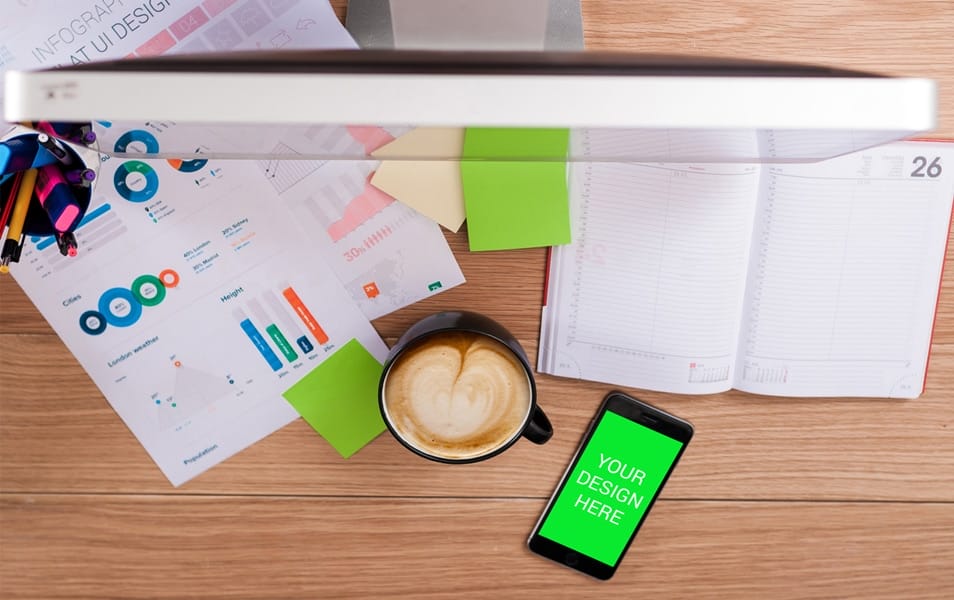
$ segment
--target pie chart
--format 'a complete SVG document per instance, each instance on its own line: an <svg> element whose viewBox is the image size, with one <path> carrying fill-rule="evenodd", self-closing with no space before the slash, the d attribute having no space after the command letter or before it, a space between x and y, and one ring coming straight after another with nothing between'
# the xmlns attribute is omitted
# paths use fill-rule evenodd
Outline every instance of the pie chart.
<svg viewBox="0 0 954 600"><path fill-rule="evenodd" d="M148 132L143 130L135 129L123 133L116 141L114 145L114 151L123 153L130 151L134 152L154 154L159 151L159 145L155 136Z"/></svg>
<svg viewBox="0 0 954 600"><path fill-rule="evenodd" d="M204 167L208 161L204 159L182 160L184 159L168 159L167 161L170 166L179 172L189 173L197 171Z"/></svg>
<svg viewBox="0 0 954 600"><path fill-rule="evenodd" d="M119 195L130 202L139 203L149 201L156 193L159 186L159 178L151 166L141 161L132 160L125 162L118 167L114 175L114 186Z"/></svg>

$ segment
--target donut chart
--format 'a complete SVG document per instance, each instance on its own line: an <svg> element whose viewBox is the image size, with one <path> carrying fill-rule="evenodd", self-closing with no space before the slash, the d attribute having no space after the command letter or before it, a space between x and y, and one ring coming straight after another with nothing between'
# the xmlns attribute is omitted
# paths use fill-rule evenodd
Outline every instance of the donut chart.
<svg viewBox="0 0 954 600"><path fill-rule="evenodd" d="M98 335L104 332L107 327L107 322L103 315L99 312L94 310L90 310L83 313L80 318L80 328L89 335Z"/></svg>
<svg viewBox="0 0 954 600"><path fill-rule="evenodd" d="M185 173L190 173L195 172L203 168L208 162L206 159L194 159L190 160L176 159L167 159L167 163L175 170Z"/></svg>
<svg viewBox="0 0 954 600"><path fill-rule="evenodd" d="M180 278L177 272L171 269L165 269L159 273L158 277L161 282L164 286L168 288L172 288L176 286L179 282Z"/></svg>
<svg viewBox="0 0 954 600"><path fill-rule="evenodd" d="M118 167L114 175L114 187L121 197L131 202L138 203L147 201L155 195L159 186L159 177L151 166L141 161L132 160L125 162Z"/></svg>
<svg viewBox="0 0 954 600"><path fill-rule="evenodd" d="M125 132L117 139L114 145L114 151L119 152L127 152L130 146L133 145L133 151L138 151L141 147L147 153L153 154L159 152L159 145L156 137L146 131L137 129Z"/></svg>
<svg viewBox="0 0 954 600"><path fill-rule="evenodd" d="M99 300L98 311L104 318L108 324L118 327L128 327L138 321L142 313L142 305L137 300L131 290L119 287L110 289L103 293Z"/></svg>
<svg viewBox="0 0 954 600"><path fill-rule="evenodd" d="M131 286L131 292L136 299L144 306L155 306L162 302L166 294L166 287L159 277L147 274L139 277L134 280Z"/></svg>
<svg viewBox="0 0 954 600"><path fill-rule="evenodd" d="M135 278L129 288L116 287L106 290L99 298L96 309L83 312L79 319L80 330L91 336L101 335L109 325L120 328L133 326L140 318L144 307L155 307L164 300L168 289L176 287L180 280L178 273L172 269L165 269L157 275L144 274Z"/></svg>

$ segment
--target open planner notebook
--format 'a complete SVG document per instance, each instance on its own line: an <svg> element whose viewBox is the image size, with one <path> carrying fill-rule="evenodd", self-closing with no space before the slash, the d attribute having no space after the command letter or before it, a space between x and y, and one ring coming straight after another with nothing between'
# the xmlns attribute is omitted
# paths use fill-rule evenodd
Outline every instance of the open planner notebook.
<svg viewBox="0 0 954 600"><path fill-rule="evenodd" d="M677 393L706 394L735 388L753 393L792 396L863 396L915 398L923 389L954 195L954 144L941 142L898 142L813 164L664 164L576 163L569 170L573 243L552 249L542 324L538 369L544 373ZM573 143L612 144L613 139L583 136Z"/></svg>

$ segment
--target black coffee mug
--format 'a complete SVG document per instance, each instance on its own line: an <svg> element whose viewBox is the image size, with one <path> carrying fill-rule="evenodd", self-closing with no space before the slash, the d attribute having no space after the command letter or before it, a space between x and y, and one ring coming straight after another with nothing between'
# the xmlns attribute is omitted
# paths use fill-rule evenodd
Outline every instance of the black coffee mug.
<svg viewBox="0 0 954 600"><path fill-rule="evenodd" d="M414 324L402 335L389 352L379 384L379 406L383 420L390 432L400 443L413 452L431 460L447 463L470 463L488 459L499 454L514 444L522 436L536 444L544 444L552 437L553 431L549 420L537 404L537 393L532 369L524 351L515 337L503 326L486 316L474 312L448 311L428 316ZM446 333L475 334L500 343L523 368L529 388L529 407L522 422L505 442L484 453L463 458L446 456L414 444L396 427L386 401L386 384L393 367L399 364L409 351L419 347L429 339Z"/></svg>

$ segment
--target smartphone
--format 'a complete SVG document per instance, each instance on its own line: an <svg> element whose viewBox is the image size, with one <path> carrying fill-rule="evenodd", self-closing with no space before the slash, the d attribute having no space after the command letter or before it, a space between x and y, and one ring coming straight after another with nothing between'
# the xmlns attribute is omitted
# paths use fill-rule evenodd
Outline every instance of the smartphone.
<svg viewBox="0 0 954 600"><path fill-rule="evenodd" d="M612 392L603 401L574 457L527 541L531 551L599 579L609 579L613 575L693 435L693 429L690 423L620 392Z"/></svg>

